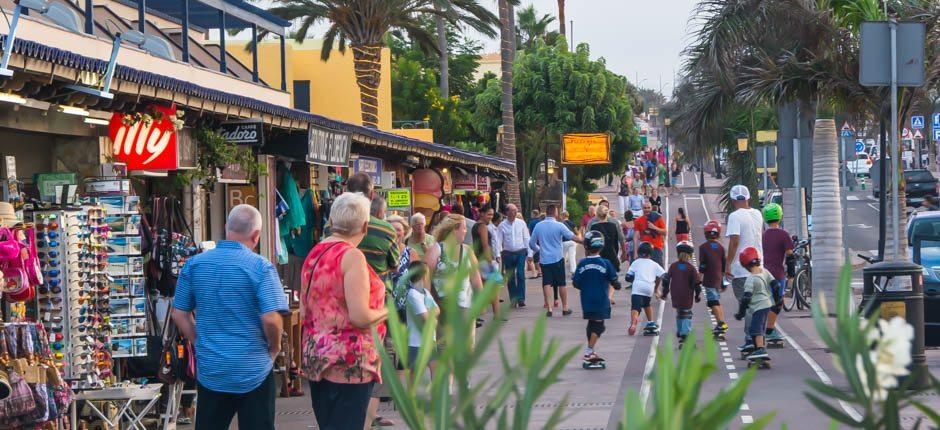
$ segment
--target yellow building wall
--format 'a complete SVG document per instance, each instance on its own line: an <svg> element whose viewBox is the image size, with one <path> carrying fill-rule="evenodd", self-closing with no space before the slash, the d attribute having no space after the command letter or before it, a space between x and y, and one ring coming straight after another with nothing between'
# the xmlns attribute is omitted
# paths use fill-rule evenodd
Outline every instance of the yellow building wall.
<svg viewBox="0 0 940 430"><path fill-rule="evenodd" d="M431 143L435 142L434 141L433 129L392 129L391 132L398 135Z"/></svg>
<svg viewBox="0 0 940 430"><path fill-rule="evenodd" d="M361 124L359 89L356 83L351 48L344 54L334 49L329 60L324 62L320 58L322 45L320 41L308 39L300 43L288 39L285 49L287 61L287 91L293 95L293 81L298 80L306 80L310 82L310 111L333 119L356 124ZM380 129L388 131L392 129L392 116L390 51L386 48L382 52L378 116ZM273 88L281 89L279 41L267 41L259 45L259 77ZM226 41L226 47L229 54L237 58L250 68L252 63L251 53L245 50L245 41Z"/></svg>

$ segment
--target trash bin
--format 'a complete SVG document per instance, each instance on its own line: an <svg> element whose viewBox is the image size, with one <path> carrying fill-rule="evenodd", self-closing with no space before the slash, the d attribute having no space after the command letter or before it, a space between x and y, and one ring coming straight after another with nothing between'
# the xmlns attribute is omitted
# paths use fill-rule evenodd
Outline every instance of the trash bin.
<svg viewBox="0 0 940 430"><path fill-rule="evenodd" d="M924 346L924 299L922 279L923 268L919 265L908 261L892 261L873 264L863 269L863 297L860 309L867 310L867 317L876 312L880 313L880 319L890 319L896 316L904 317L914 330L911 355L912 361L909 377L912 389L925 388L930 385Z"/></svg>

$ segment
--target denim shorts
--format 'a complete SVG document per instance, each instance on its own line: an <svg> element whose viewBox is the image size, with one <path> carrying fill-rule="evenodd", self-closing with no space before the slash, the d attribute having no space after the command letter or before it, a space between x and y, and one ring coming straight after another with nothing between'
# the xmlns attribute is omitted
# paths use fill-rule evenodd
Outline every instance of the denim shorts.
<svg viewBox="0 0 940 430"><path fill-rule="evenodd" d="M765 332L768 314L769 314L770 308L765 308L753 312L752 315L750 325L748 331L748 335L752 337L759 336L763 336Z"/></svg>
<svg viewBox="0 0 940 430"><path fill-rule="evenodd" d="M706 287L705 290L706 301L716 301L720 300L720 290L717 288L710 287Z"/></svg>

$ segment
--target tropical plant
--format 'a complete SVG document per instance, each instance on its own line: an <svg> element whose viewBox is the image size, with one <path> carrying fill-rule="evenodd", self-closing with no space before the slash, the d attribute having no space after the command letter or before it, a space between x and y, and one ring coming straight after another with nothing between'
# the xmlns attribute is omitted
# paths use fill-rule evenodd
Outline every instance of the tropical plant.
<svg viewBox="0 0 940 430"><path fill-rule="evenodd" d="M466 312L457 307L457 294L446 294L442 304L442 322L433 314L424 324L419 352L413 363L409 362L407 328L396 317L388 320L388 333L398 357L402 358L406 369L423 369L417 372L405 369L403 378L396 371L395 362L385 350L381 349L383 382L388 387L402 420L412 430L437 429L477 429L488 428L522 430L532 428L532 411L541 396L558 381L559 374L575 355L577 347L562 351L558 339L546 339L546 317L541 317L530 331L523 330L518 336L516 350L507 350L502 341L497 341L497 335L504 326L500 324L485 324L474 336L472 332L476 320L498 295L501 285L489 281L479 294L474 294L471 306ZM502 373L479 377L474 372L487 352L494 346L494 341L499 347ZM444 283L444 288L457 291L461 282L476 268L464 267ZM552 412L542 428L551 429L558 425L564 410L564 400ZM436 350L436 363L434 373L429 380L424 371ZM440 347L433 338L437 326L437 334ZM386 305L391 308L395 305L391 301Z"/></svg>
<svg viewBox="0 0 940 430"><path fill-rule="evenodd" d="M344 54L348 44L352 50L356 78L360 93L360 105L363 126L378 128L378 90L381 79L381 53L387 33L394 29L402 30L419 46L429 52L440 52L437 39L422 22L422 18L427 16L440 17L447 23L456 26L465 25L484 34L494 35L495 17L474 0L346 0L277 0L269 11L282 18L300 24L294 34L295 40L300 41L306 38L311 28L324 21L330 23L323 36L321 59L329 59L334 47ZM264 37L264 31L258 37Z"/></svg>
<svg viewBox="0 0 940 430"><path fill-rule="evenodd" d="M555 17L550 14L539 15L533 4L520 10L517 14L517 24L518 40L520 40L520 45L526 48L530 47L536 40L543 39L549 34L548 26L555 21Z"/></svg>
<svg viewBox="0 0 940 430"><path fill-rule="evenodd" d="M247 147L242 147L225 139L220 133L208 128L200 128L194 131L194 138L198 145L197 168L180 173L175 178L183 185L187 185L197 181L209 191L213 191L222 173L226 170L236 170L242 173L247 180L254 180L258 175L266 173L266 166L258 162L252 150Z"/></svg>
<svg viewBox="0 0 940 430"><path fill-rule="evenodd" d="M515 59L515 29L513 7L516 2L511 0L498 0L500 31L500 55L501 61L500 88L500 103L502 132L499 141L498 155L504 158L517 161L515 122L515 117L513 105L513 66ZM515 179L507 182L508 199L510 203L521 203L519 184L523 176L517 165L514 172Z"/></svg>
<svg viewBox="0 0 940 430"><path fill-rule="evenodd" d="M645 401L637 391L632 389L627 393L624 414L625 418L619 425L620 430L678 430L694 428L699 429L726 429L739 412L749 386L755 375L755 369L750 369L728 387L713 395L709 401L702 401L704 384L715 371L718 358L715 340L710 336L704 336L702 347L696 347L696 333L691 333L677 357L670 337L659 347L657 360L652 375L652 407L647 409ZM746 429L762 429L772 420L775 414L768 414L747 425Z"/></svg>

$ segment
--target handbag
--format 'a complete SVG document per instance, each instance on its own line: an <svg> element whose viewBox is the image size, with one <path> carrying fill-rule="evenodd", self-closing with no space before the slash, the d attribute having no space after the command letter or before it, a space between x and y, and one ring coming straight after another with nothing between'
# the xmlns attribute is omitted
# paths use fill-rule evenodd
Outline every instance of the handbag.
<svg viewBox="0 0 940 430"><path fill-rule="evenodd" d="M25 263L24 265L28 276L29 282L35 287L43 284L43 280L38 253L34 227L30 227L24 230L25 236L28 243L27 247L28 251Z"/></svg>
<svg viewBox="0 0 940 430"><path fill-rule="evenodd" d="M26 267L27 257L29 253L28 248L17 240L15 231L3 227L0 231L0 271L3 275L4 281L3 293L6 299L13 302L30 300L35 297L35 286L30 282Z"/></svg>

